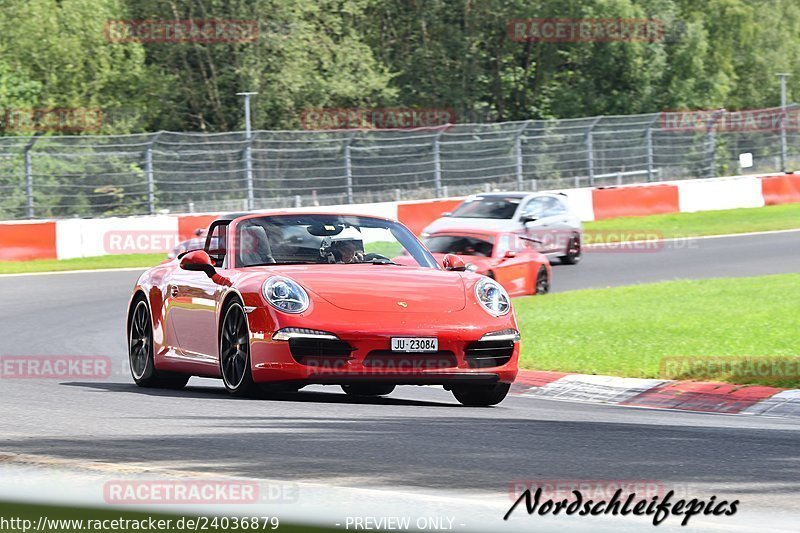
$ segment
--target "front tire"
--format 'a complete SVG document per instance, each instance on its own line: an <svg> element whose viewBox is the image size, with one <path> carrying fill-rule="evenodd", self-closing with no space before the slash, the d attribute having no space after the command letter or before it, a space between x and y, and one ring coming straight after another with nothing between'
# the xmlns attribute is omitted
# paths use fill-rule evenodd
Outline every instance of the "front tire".
<svg viewBox="0 0 800 533"><path fill-rule="evenodd" d="M220 334L220 371L223 382L226 388L233 396L244 397L252 395L256 388L253 380L250 357L249 329L247 323L247 317L241 304L237 301L233 301L224 310Z"/></svg>
<svg viewBox="0 0 800 533"><path fill-rule="evenodd" d="M453 386L451 390L455 398L464 406L481 407L492 406L498 404L504 400L508 393L511 385L507 383L499 383L491 385L463 385Z"/></svg>
<svg viewBox="0 0 800 533"><path fill-rule="evenodd" d="M350 384L346 385L340 385L345 393L350 396L382 396L390 394L394 391L396 385L390 384Z"/></svg>
<svg viewBox="0 0 800 533"><path fill-rule="evenodd" d="M182 389L191 377L187 375L161 372L155 369L153 354L153 333L151 316L146 300L141 296L135 301L129 324L129 361L132 377L137 385L144 388Z"/></svg>

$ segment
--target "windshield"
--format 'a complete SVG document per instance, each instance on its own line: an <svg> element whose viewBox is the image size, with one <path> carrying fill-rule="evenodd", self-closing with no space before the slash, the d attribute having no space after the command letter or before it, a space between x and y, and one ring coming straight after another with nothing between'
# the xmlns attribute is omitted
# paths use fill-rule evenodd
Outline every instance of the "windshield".
<svg viewBox="0 0 800 533"><path fill-rule="evenodd" d="M499 219L511 219L520 203L521 198L495 197L474 197L466 200L458 207L454 211L450 216L457 218L476 218Z"/></svg>
<svg viewBox="0 0 800 533"><path fill-rule="evenodd" d="M405 253L413 258L417 265L429 268L439 268L434 259L408 230L395 222L368 217L329 215L299 214L291 215L268 216L245 220L237 225L237 267L277 264L353 264L357 263L394 264L391 258Z"/></svg>
<svg viewBox="0 0 800 533"><path fill-rule="evenodd" d="M430 251L434 253L449 253L461 255L491 257L493 249L493 245L492 240L479 238L465 235L437 235L426 238L424 242Z"/></svg>

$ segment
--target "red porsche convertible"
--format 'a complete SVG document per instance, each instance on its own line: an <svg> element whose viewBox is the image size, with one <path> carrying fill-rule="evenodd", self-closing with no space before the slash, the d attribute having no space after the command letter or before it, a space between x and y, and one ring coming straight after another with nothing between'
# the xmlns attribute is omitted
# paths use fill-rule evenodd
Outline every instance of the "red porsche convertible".
<svg viewBox="0 0 800 533"><path fill-rule="evenodd" d="M534 239L513 232L490 230L468 229L464 230L444 230L430 234L422 240L436 260L441 260L448 254L454 254L466 261L468 270L485 275L499 282L511 297L517 296L543 294L548 294L551 282L552 269L548 258L537 250ZM394 259L397 263L412 264L414 259L405 254Z"/></svg>
<svg viewBox="0 0 800 533"><path fill-rule="evenodd" d="M204 250L189 251L142 274L133 290L127 321L130 367L135 382L142 387L182 388L191 376L219 378L233 395L244 396L259 390L297 390L308 384L340 385L348 395L383 396L402 384L442 384L464 405L489 406L502 402L517 374L520 337L510 298L499 282L466 270L463 260L447 254L440 264L406 227L394 221L377 217L318 213L241 214L220 217L210 225ZM404 266L389 259L404 252L412 261Z"/></svg>

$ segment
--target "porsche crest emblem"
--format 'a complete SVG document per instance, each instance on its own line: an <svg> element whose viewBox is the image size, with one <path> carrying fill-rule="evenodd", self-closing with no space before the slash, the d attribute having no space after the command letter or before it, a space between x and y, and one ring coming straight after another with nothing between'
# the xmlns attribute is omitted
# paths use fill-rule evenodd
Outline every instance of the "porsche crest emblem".
<svg viewBox="0 0 800 533"><path fill-rule="evenodd" d="M408 306L407 302L403 301L398 301L397 304L398 305L403 308L407 308Z"/></svg>

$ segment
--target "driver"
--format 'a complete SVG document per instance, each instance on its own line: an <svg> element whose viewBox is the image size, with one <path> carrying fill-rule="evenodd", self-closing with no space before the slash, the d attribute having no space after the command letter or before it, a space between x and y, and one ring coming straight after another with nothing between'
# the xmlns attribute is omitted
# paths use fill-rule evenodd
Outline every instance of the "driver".
<svg viewBox="0 0 800 533"><path fill-rule="evenodd" d="M349 240L345 241L333 242L333 252L339 261L336 262L349 263L359 263L363 261L363 254L354 241Z"/></svg>

